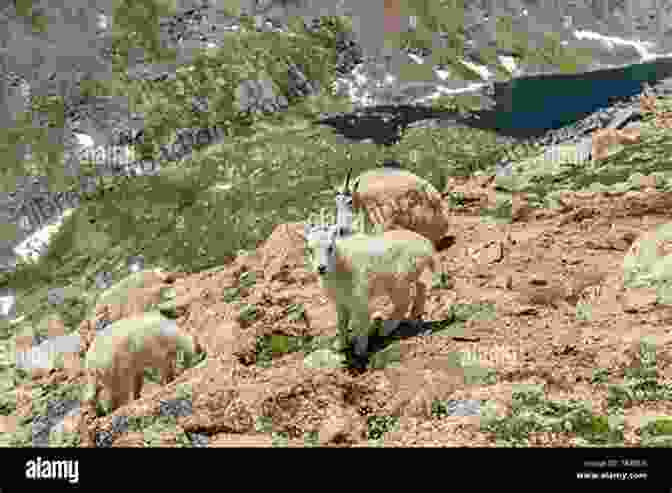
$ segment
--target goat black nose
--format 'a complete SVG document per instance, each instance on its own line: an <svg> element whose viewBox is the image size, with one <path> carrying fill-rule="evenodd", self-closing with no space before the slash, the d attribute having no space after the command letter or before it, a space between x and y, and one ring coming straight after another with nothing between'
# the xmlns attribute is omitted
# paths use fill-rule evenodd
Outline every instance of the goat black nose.
<svg viewBox="0 0 672 493"><path fill-rule="evenodd" d="M326 266L323 265L319 265L317 269L318 273L319 274L321 275L326 273Z"/></svg>

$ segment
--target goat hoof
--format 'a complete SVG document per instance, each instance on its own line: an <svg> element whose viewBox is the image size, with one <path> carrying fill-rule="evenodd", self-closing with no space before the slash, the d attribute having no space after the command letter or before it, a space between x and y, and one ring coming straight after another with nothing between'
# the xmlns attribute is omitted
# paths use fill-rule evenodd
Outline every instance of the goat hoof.
<svg viewBox="0 0 672 493"><path fill-rule="evenodd" d="M354 343L353 348L354 355L358 357L364 357L367 355L368 343L368 336L356 336L352 339Z"/></svg>

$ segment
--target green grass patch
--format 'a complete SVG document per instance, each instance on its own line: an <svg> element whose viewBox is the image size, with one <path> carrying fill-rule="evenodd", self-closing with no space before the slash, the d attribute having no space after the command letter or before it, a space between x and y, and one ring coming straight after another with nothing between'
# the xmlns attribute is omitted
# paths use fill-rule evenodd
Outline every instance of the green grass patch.
<svg viewBox="0 0 672 493"><path fill-rule="evenodd" d="M624 381L620 383L615 383L608 386L608 392L607 403L610 408L621 408L630 407L638 403L654 401L666 401L672 399L672 384L660 382L657 366L656 345L642 339L639 346L638 358L631 367L626 369Z"/></svg>
<svg viewBox="0 0 672 493"><path fill-rule="evenodd" d="M367 436L368 440L374 443L381 441L386 433L395 430L398 426L399 418L392 416L385 416L373 415L367 417L366 423L367 425Z"/></svg>
<svg viewBox="0 0 672 493"><path fill-rule="evenodd" d="M650 421L640 428L638 431L641 441L641 446L646 447L672 447L672 418L668 417L660 417Z"/></svg>
<svg viewBox="0 0 672 493"><path fill-rule="evenodd" d="M263 367L270 367L272 359L281 357L281 356L299 351L301 351L307 354L328 344L323 338L317 338L313 336L289 336L278 334L261 336L257 339L255 351L256 357L256 365Z"/></svg>
<svg viewBox="0 0 672 493"><path fill-rule="evenodd" d="M491 412L485 412L481 422L483 431L493 434L504 446L528 446L530 433L564 433L572 435L585 445L612 445L623 441L622 423L617 416L603 416L592 413L585 403L574 400L563 402L552 401L545 398L542 390L538 388L528 388L513 393L511 405L506 416L497 416Z"/></svg>

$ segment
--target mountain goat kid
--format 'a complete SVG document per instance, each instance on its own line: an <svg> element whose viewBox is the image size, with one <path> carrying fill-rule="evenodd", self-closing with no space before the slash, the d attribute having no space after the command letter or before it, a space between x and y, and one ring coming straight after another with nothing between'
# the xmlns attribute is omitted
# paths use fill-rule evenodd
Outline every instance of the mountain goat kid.
<svg viewBox="0 0 672 493"><path fill-rule="evenodd" d="M337 223L345 234L357 231L367 233L403 229L415 232L430 240L438 251L442 249L442 241L446 236L449 224L441 195L429 182L399 167L384 166L364 173L354 180L352 189L349 188L352 169L348 173L343 189L335 195Z"/></svg>
<svg viewBox="0 0 672 493"><path fill-rule="evenodd" d="M433 256L435 251L431 242L415 232L399 229L372 236L364 234L343 235L339 225L322 225L304 224L304 233L308 252L311 256L312 268L319 274L321 286L329 299L336 305L338 333L344 348L349 344L348 335L352 331L356 356L364 356L367 351L369 331L371 325L369 300L379 294L387 294L395 307L390 317L392 321L402 320L411 308L411 318L419 319L424 311L427 287L418 279L427 267L434 273L436 265ZM411 297L411 288L415 290L415 297Z"/></svg>
<svg viewBox="0 0 672 493"><path fill-rule="evenodd" d="M197 354L204 351L197 337L188 334L179 329L175 321L165 318L158 312L149 312L143 315L119 320L97 335L87 352L85 360L88 384L88 399L93 402L106 402L108 411L112 411L128 403L131 398L136 399L140 398L146 368L156 368L160 370L164 385L173 380L175 376L175 363L178 352L183 352L186 362L193 363ZM104 399L100 399L102 393L108 394Z"/></svg>

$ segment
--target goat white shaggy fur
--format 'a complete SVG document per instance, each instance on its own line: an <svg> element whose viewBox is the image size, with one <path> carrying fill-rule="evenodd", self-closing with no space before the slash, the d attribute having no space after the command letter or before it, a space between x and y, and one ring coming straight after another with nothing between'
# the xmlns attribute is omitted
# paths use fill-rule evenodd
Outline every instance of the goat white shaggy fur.
<svg viewBox="0 0 672 493"><path fill-rule="evenodd" d="M445 237L449 228L449 222L441 195L430 183L414 174L397 167L385 167L367 171L354 180L352 189L349 188L351 171L349 172L342 190L336 194L337 223L346 234L358 231L366 233L387 231L397 229L404 229L415 232L429 239L437 249L441 240Z"/></svg>
<svg viewBox="0 0 672 493"><path fill-rule="evenodd" d="M343 236L339 225L321 225L305 224L304 233L313 268L320 277L320 284L328 298L336 305L338 330L342 343L348 344L348 332L352 331L358 342L355 346L356 353L365 352L371 324L369 299L381 294L387 294L395 307L391 316L392 321L406 319L406 314L411 308L411 318L420 318L424 311L427 287L418 279L427 267L435 273L434 247L428 239L412 231L399 229L372 236L360 233L349 236ZM411 297L412 288L416 295Z"/></svg>
<svg viewBox="0 0 672 493"><path fill-rule="evenodd" d="M119 320L97 335L87 352L85 361L88 383L88 399L94 402L99 400L99 395L104 392L108 393L107 403L108 410L114 410L129 402L130 398L138 399L142 391L145 368L156 368L160 370L164 384L171 382L175 375L174 363L177 357L178 351L182 351L186 359L192 364L197 353L203 352L203 348L197 337L188 334L179 329L175 321L165 318L158 312L150 312L140 316Z"/></svg>

